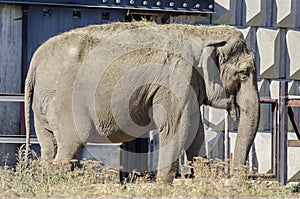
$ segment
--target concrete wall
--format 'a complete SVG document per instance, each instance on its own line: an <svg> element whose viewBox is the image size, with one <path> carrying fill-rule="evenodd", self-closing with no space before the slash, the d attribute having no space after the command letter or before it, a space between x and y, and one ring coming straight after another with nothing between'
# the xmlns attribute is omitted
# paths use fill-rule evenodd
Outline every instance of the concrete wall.
<svg viewBox="0 0 300 199"><path fill-rule="evenodd" d="M192 21L196 24L204 23L209 24L225 24L237 26L243 33L249 48L253 51L256 60L259 92L261 97L270 98L278 98L279 88L279 82L275 80L280 77L289 81L289 95L300 95L300 52L299 48L300 42L300 0L215 0L215 12L209 20L202 20L202 17L195 16L191 17L174 17L171 21L183 23ZM271 169L271 132L271 109L270 105L261 105L261 117L258 134L255 141L254 153L259 171L263 173ZM208 146L219 146L217 147L208 147L209 156L222 158L223 154L220 145L212 143L220 143L221 135L224 128L224 111L206 107L204 107L204 118L207 138ZM300 164L295 164L300 162L300 148L288 148L288 177L292 178L297 171L300 170ZM236 128L236 124L230 119L231 141L231 152L233 152ZM296 139L292 126L289 123L289 138ZM299 108L294 108L295 115L299 118Z"/></svg>
<svg viewBox="0 0 300 199"><path fill-rule="evenodd" d="M215 10L219 17L213 17L212 23L217 24L224 23L238 26L242 31L248 43L249 47L255 55L258 72L258 77L262 79L258 82L260 97L273 98L278 98L279 88L279 82L273 79L280 78L290 80L289 85L289 95L299 95L300 65L300 52L299 48L300 40L300 2L296 0L230 0L226 1L220 0L216 0L216 5ZM259 131L255 141L253 154L256 160L256 164L259 172L265 173L271 169L271 135L270 131L271 123L271 109L269 105L262 105ZM300 165L295 163L300 162L300 148L288 148L288 178L291 179L300 169ZM289 131L288 135L289 139L297 139L291 125L289 124ZM231 152L233 152L235 133L231 133ZM299 108L294 108L295 115L299 118ZM234 130L234 125L231 125L231 130ZM227 5L230 1L230 6Z"/></svg>
<svg viewBox="0 0 300 199"><path fill-rule="evenodd" d="M21 6L16 6L4 4L0 4L0 93L21 93L21 83L22 61L22 20L20 20L22 16L22 11ZM0 103L0 135L7 134L11 135L20 133L20 103ZM0 159L5 161L5 159L12 161L13 162L7 162L7 164L14 164L15 154L17 145L7 145L0 145ZM0 164L5 164L5 162L1 161Z"/></svg>

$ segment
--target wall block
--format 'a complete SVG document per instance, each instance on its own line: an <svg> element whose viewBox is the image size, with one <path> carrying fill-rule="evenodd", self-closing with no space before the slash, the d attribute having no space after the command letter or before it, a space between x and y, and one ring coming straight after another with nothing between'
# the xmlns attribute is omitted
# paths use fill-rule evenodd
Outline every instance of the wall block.
<svg viewBox="0 0 300 199"><path fill-rule="evenodd" d="M288 147L287 151L288 157L288 167L287 171L289 182L299 182L300 180L300 157L299 159L300 148L298 147ZM288 139L291 140L297 140L296 134L293 132L288 132Z"/></svg>
<svg viewBox="0 0 300 199"><path fill-rule="evenodd" d="M224 128L225 110L209 107L205 107L208 109L205 112L204 119L205 119L210 122L209 123L205 123L207 128L208 128L214 131L223 131L224 129Z"/></svg>
<svg viewBox="0 0 300 199"><path fill-rule="evenodd" d="M212 14L212 23L215 24L226 24L235 25L236 23L236 10L237 4L236 6L237 1L235 0L215 0L215 13Z"/></svg>
<svg viewBox="0 0 300 199"><path fill-rule="evenodd" d="M208 130L205 131L206 152L208 158L217 158L221 159L224 158L224 152L223 154L224 146L224 133L222 132L218 132L212 131L208 129Z"/></svg>
<svg viewBox="0 0 300 199"><path fill-rule="evenodd" d="M257 27L245 26L237 26L237 28L241 31L243 35L245 40L246 40L247 47L254 55L255 56L256 51L257 47L256 36Z"/></svg>
<svg viewBox="0 0 300 199"><path fill-rule="evenodd" d="M279 87L280 89L279 85L279 81L275 81L277 80L273 81L270 81L270 98L273 99L278 99L279 97Z"/></svg>
<svg viewBox="0 0 300 199"><path fill-rule="evenodd" d="M300 94L300 89L299 87L300 85L299 81L289 81L288 84L288 95L295 96L299 96ZM279 95L279 85L280 81L276 80L272 80L271 82L270 80L270 98L274 99L278 99ZM263 81L265 81L264 79ZM258 85L260 85L259 83Z"/></svg>
<svg viewBox="0 0 300 199"><path fill-rule="evenodd" d="M288 89L288 93L291 97L294 96L300 96L300 81L291 81L290 83L289 81Z"/></svg>
<svg viewBox="0 0 300 199"><path fill-rule="evenodd" d="M292 81L288 83L288 92L289 98L293 98L293 96L299 96L300 94L299 85L300 87L300 82L298 81ZM300 114L300 109L298 108L292 108L294 113L294 115L297 119L298 117L298 125L300 125L299 120L300 122L299 118ZM289 119L288 122L288 131L290 132L294 132L294 129Z"/></svg>
<svg viewBox="0 0 300 199"><path fill-rule="evenodd" d="M244 37L244 38L246 41L248 49L251 49L252 47L252 42L253 44L252 39L252 34L251 36L252 31L250 30L253 29L249 26L250 27L238 27L238 28L242 33Z"/></svg>
<svg viewBox="0 0 300 199"><path fill-rule="evenodd" d="M267 22L268 13L267 10L268 0L245 0L245 24L251 26L265 26Z"/></svg>
<svg viewBox="0 0 300 199"><path fill-rule="evenodd" d="M276 0L275 3L276 4L274 10L276 16L274 25L278 27L289 27L294 28L300 25L299 23L300 23L299 19L300 15L299 11L300 7L299 8L300 5L299 0Z"/></svg>
<svg viewBox="0 0 300 199"><path fill-rule="evenodd" d="M275 29L259 28L256 34L257 38L257 42L258 54L256 57L256 61L258 65L259 75L260 78L265 78L270 79L275 78L279 78L281 74L280 73L280 62L281 44L280 31L279 29Z"/></svg>
<svg viewBox="0 0 300 199"><path fill-rule="evenodd" d="M260 121L258 129L258 131L269 131L271 128L271 117L270 119L271 111L271 105L269 104L261 104L260 117ZM258 81L258 89L260 97L261 98L270 98L270 81L268 80L263 79Z"/></svg>
<svg viewBox="0 0 300 199"><path fill-rule="evenodd" d="M289 69L288 73L289 79L298 80L300 80L300 52L299 48L300 40L300 31L292 30L288 30L286 35L287 53L288 53L287 60L289 67Z"/></svg>

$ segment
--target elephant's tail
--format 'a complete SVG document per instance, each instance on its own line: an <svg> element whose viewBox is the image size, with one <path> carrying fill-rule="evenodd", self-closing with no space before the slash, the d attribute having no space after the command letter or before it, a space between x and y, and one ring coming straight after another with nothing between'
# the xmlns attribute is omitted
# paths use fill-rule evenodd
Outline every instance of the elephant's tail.
<svg viewBox="0 0 300 199"><path fill-rule="evenodd" d="M32 104L34 85L34 76L35 70L33 66L30 66L25 82L25 94L24 99L25 125L26 134L25 151L25 155L26 159L28 158L30 142L30 109Z"/></svg>

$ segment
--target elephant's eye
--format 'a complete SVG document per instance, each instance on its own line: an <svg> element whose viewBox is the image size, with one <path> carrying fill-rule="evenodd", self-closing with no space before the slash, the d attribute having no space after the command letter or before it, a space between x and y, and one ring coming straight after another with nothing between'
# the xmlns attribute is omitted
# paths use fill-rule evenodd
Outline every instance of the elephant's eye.
<svg viewBox="0 0 300 199"><path fill-rule="evenodd" d="M240 71L240 74L248 76L248 70L246 69L244 69Z"/></svg>

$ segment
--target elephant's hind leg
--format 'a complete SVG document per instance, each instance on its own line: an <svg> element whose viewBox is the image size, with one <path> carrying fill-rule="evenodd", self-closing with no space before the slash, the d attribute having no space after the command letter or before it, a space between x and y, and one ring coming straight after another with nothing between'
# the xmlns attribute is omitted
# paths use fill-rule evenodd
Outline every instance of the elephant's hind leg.
<svg viewBox="0 0 300 199"><path fill-rule="evenodd" d="M45 121L41 121L41 119L35 115L34 119L35 121L35 129L37 137L38 138L41 149L41 159L44 160L54 160L55 156L57 152L57 146L55 138L52 131L45 128L46 125L47 127L47 123Z"/></svg>
<svg viewBox="0 0 300 199"><path fill-rule="evenodd" d="M61 122L58 127L58 129L54 131L54 134L57 141L57 145L58 147L57 153L55 157L55 161L68 161L75 158L77 153L83 146L83 142L78 135L77 131L73 128L64 124L69 124L66 122L61 121Z"/></svg>
<svg viewBox="0 0 300 199"><path fill-rule="evenodd" d="M78 152L83 146L83 144L79 141L71 142L70 143L66 137L66 140L64 141L58 141L58 147L57 154L55 158L55 161L68 161L75 158Z"/></svg>

